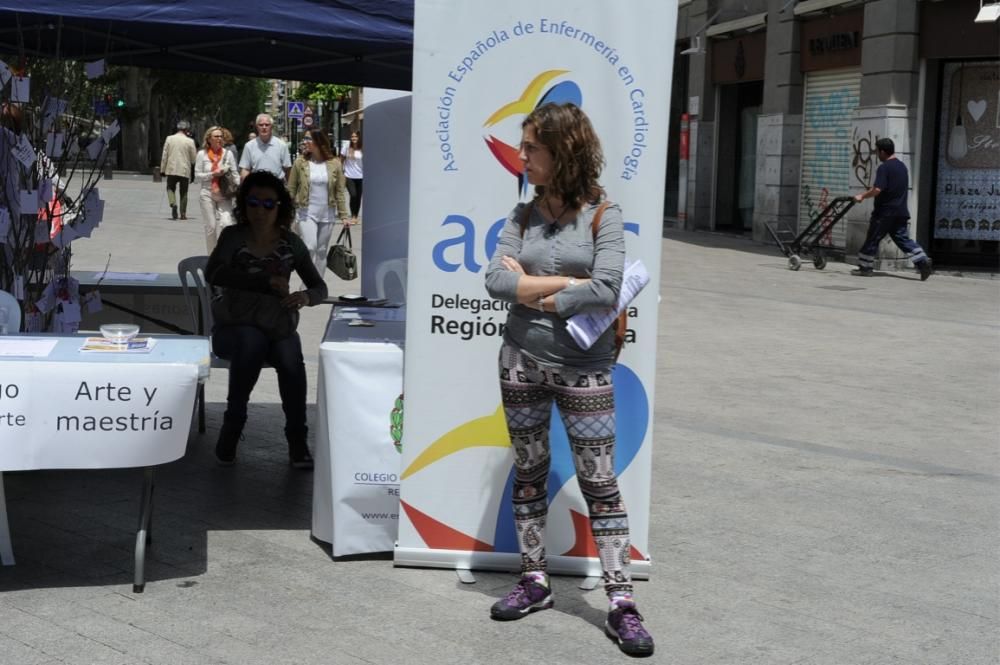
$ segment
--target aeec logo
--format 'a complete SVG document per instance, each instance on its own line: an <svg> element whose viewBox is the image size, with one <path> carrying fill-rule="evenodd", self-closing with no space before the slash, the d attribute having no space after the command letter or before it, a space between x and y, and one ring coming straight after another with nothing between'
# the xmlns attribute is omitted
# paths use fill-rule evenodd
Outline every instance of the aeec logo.
<svg viewBox="0 0 1000 665"><path fill-rule="evenodd" d="M521 123L525 117L538 107L551 102L557 104L572 103L583 108L583 97L580 86L565 76L571 72L562 68L542 71L530 81L517 98L502 105L485 120L485 144L500 166L517 179L517 197L526 196L528 186L519 155ZM432 260L437 268L445 272L456 272L463 268L472 273L479 273L494 254L507 217L502 217L491 224L482 240L482 260L477 259L477 241L476 224L464 214L448 214L440 225L451 228L455 235L435 243L432 252ZM636 222L625 222L625 231L638 234L639 228ZM446 159L453 159L449 143ZM445 170L458 170L449 166ZM508 140L498 138L497 133Z"/></svg>
<svg viewBox="0 0 1000 665"><path fill-rule="evenodd" d="M556 78L568 73L568 70L548 70L536 76L528 85L517 99L504 105L487 118L483 127L492 128L508 118L517 117L516 131L517 143L510 145L489 133L484 139L489 149L500 164L517 179L518 185L517 191L519 196L526 192L527 184L523 172L523 166L519 157L520 127L521 118L529 114L538 107L548 103L564 104L571 103L582 108L582 94L578 85L572 81L562 81L542 92L545 87Z"/></svg>
<svg viewBox="0 0 1000 665"><path fill-rule="evenodd" d="M517 196L523 196L528 189L519 154L519 148L522 119L538 107L547 103L572 103L582 107L582 94L579 86L571 80L566 80L550 85L553 81L568 74L569 70L556 69L545 71L534 77L524 89L518 98L503 105L489 116L483 124L487 131L484 141L498 163L517 180ZM484 265L476 260L476 232L474 223L466 216L454 214L447 216L442 223L442 227L456 225L461 233L434 245L432 257L435 264L441 271L456 272L463 267L470 272L478 273ZM486 234L483 245L486 263L495 251L506 217L493 223ZM458 246L462 247L462 262L449 261L445 255L448 249ZM500 129L508 141L502 140L493 134Z"/></svg>

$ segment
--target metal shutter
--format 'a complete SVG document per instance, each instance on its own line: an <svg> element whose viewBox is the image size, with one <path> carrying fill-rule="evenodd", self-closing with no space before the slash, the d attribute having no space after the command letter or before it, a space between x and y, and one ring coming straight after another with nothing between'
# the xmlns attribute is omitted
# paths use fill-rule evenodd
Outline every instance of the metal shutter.
<svg viewBox="0 0 1000 665"><path fill-rule="evenodd" d="M850 195L851 149L852 120L860 98L861 73L859 67L808 73L805 78L805 91L803 119L802 150L799 190L799 230L804 229L810 222L833 198ZM823 244L841 247L845 245L845 223L842 219L835 225L831 237L824 239Z"/></svg>

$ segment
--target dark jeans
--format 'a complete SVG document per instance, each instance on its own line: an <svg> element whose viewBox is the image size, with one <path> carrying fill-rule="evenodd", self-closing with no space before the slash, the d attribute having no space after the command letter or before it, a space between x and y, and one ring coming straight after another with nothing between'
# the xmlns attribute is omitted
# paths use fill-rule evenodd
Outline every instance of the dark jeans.
<svg viewBox="0 0 1000 665"><path fill-rule="evenodd" d="M349 205L351 217L355 218L358 216L362 201L363 185L363 179L346 178L346 186L350 198Z"/></svg>
<svg viewBox="0 0 1000 665"><path fill-rule="evenodd" d="M858 253L858 264L864 269L868 270L872 268L877 255L880 242L887 234L892 240L906 255L913 263L918 264L929 259L922 247L908 235L909 218L901 217L877 217L873 215L870 221L866 239Z"/></svg>
<svg viewBox="0 0 1000 665"><path fill-rule="evenodd" d="M166 179L166 185L169 205L173 207L177 205L177 201L175 191L179 185L180 193L180 214L186 215L187 202L188 198L188 188L189 182L188 178L182 176L168 175Z"/></svg>
<svg viewBox="0 0 1000 665"><path fill-rule="evenodd" d="M299 335L295 333L285 339L272 341L258 328L251 326L225 326L217 328L213 335L213 349L218 356L230 362L226 420L241 424L246 420L249 398L265 362L271 365L277 373L279 392L286 421L285 432L290 433L303 433L306 429L306 407L307 379Z"/></svg>

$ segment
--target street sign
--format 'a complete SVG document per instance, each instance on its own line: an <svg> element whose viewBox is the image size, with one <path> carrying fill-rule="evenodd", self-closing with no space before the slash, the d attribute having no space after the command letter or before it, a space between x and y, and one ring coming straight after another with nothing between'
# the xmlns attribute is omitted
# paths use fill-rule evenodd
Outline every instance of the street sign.
<svg viewBox="0 0 1000 665"><path fill-rule="evenodd" d="M287 116L291 118L299 118L303 117L305 110L305 103L302 101L287 101Z"/></svg>
<svg viewBox="0 0 1000 665"><path fill-rule="evenodd" d="M305 115L302 119L302 123L303 127L307 128L311 128L314 124L314 120L312 115Z"/></svg>

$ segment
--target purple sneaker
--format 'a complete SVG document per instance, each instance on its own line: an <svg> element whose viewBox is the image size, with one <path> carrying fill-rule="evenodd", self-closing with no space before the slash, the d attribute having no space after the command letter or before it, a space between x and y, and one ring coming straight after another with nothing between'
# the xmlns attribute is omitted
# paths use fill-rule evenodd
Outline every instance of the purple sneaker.
<svg viewBox="0 0 1000 665"><path fill-rule="evenodd" d="M491 609L491 617L496 620L515 620L523 617L530 613L552 607L554 602L550 588L533 580L529 577L522 577L506 597L496 602Z"/></svg>
<svg viewBox="0 0 1000 665"><path fill-rule="evenodd" d="M605 628L606 634L617 642L621 651L631 656L645 656L652 655L654 651L654 640L642 624L643 618L633 603L626 603L621 605L608 613Z"/></svg>

